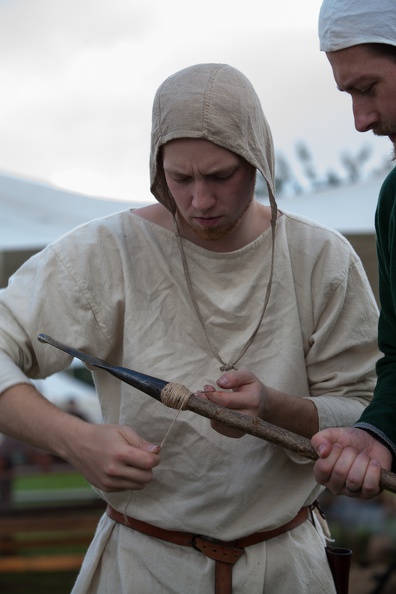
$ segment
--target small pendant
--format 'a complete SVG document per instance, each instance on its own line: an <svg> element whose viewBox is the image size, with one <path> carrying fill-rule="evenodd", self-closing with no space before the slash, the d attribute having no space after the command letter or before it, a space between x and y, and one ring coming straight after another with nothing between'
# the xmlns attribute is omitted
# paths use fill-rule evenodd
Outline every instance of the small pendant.
<svg viewBox="0 0 396 594"><path fill-rule="evenodd" d="M237 370L237 368L234 364L230 363L229 364L225 364L220 367L220 371L222 372L226 372L232 370Z"/></svg>

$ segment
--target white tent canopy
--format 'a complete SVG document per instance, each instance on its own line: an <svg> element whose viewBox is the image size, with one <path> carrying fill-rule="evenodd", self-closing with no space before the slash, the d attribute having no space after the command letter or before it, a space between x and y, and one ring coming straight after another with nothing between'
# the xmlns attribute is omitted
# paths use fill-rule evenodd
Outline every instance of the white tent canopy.
<svg viewBox="0 0 396 594"><path fill-rule="evenodd" d="M369 234L374 233L374 220L379 191L384 178L374 178L367 181L349 185L342 185L329 189L287 198L277 198L279 209L300 215L316 221L325 226L330 227L344 234Z"/></svg>
<svg viewBox="0 0 396 594"><path fill-rule="evenodd" d="M142 206L143 203L120 201L106 200L66 191L50 185L7 175L0 175L0 251L40 249L74 227L94 218L106 215L129 208Z"/></svg>

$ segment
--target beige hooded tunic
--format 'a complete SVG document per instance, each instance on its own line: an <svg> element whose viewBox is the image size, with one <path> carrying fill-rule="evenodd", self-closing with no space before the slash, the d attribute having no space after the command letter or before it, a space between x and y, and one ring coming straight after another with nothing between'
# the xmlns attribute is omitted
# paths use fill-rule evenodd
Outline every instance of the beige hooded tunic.
<svg viewBox="0 0 396 594"><path fill-rule="evenodd" d="M41 332L106 360L198 390L206 383L214 383L221 374L193 310L186 285L176 234L126 211L82 226L31 259L14 277L8 289L0 293L0 391L31 377L43 377L67 366L70 360L64 353L36 341ZM337 233L293 215L282 214L277 223L273 284L269 304L257 337L240 362L270 386L296 396L311 398L319 412L320 427L353 424L370 399L374 384L377 311L362 265L346 240ZM293 518L301 507L312 502L321 491L313 478L312 463L250 435L234 441L212 430L207 420L184 410L179 417L165 443L153 481L142 490L100 495L120 511L163 528L182 530L228 540L260 530L276 528ZM101 521L72 594L211 593L214 587L214 563L197 551L146 537L104 517ZM272 234L271 228L246 247L231 253L214 253L184 240L184 247L197 300L212 341L224 360L231 360L252 333L261 310L271 268ZM171 137L166 127L175 129L173 137L194 136L215 139L194 128L199 107L203 128L215 120L222 146L231 147L229 110L219 115L208 80L218 76L229 81L228 95L241 88L250 100L239 101L241 114L234 121L246 130L233 131L238 152L261 170L272 188L272 142L253 90L242 75L229 67L205 64L178 74L186 98L195 97L191 107L192 123L181 115L172 121L175 81L171 79L157 95L153 118L152 176L154 193L172 209L172 200L164 194L161 169L156 169L158 146ZM308 521L291 532L249 548L233 569L234 594L335 593L325 556L323 537ZM152 443L160 443L170 425L175 412L101 371L93 372L105 422L127 424Z"/></svg>

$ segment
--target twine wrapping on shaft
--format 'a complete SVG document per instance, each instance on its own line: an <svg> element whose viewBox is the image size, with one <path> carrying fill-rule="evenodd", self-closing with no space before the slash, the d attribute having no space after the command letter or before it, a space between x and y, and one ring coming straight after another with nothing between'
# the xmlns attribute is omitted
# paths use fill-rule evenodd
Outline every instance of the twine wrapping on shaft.
<svg viewBox="0 0 396 594"><path fill-rule="evenodd" d="M174 408L180 410L185 410L189 399L192 394L184 385L176 383L169 383L161 390L161 402L170 408Z"/></svg>
<svg viewBox="0 0 396 594"><path fill-rule="evenodd" d="M161 394L161 401L169 407L177 409L177 413L174 418L161 443L160 446L162 448L169 434L181 411L186 409L188 399L190 398L191 392L184 386L180 384L173 383L169 383L162 389Z"/></svg>

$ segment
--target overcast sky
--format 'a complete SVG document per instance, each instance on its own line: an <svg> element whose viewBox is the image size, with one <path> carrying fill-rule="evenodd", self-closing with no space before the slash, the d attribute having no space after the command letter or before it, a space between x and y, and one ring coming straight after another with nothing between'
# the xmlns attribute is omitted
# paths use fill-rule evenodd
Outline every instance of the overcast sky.
<svg viewBox="0 0 396 594"><path fill-rule="evenodd" d="M320 52L317 37L317 22L320 0L203 0L193 3L182 0L0 0L0 171L55 183L67 188L92 194L140 201L150 198L148 170L151 106L155 91L166 77L180 69L198 62L225 62L240 69L252 82L258 93L272 130L276 149L294 164L295 144L302 140L308 145L320 171L339 167L339 157L344 150L354 154L364 145L372 146L374 162L389 154L389 140L360 134L354 130L349 99L337 91L326 56Z"/></svg>

